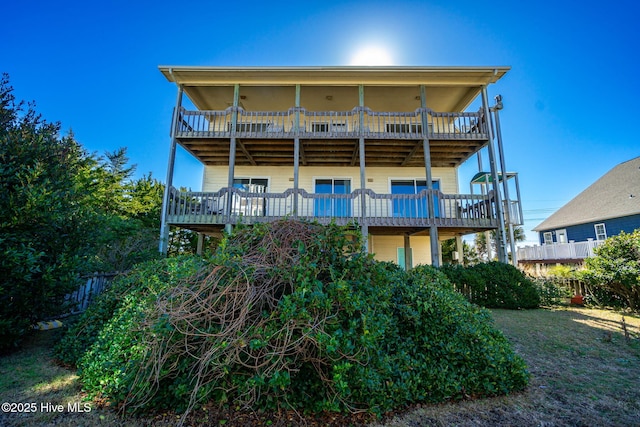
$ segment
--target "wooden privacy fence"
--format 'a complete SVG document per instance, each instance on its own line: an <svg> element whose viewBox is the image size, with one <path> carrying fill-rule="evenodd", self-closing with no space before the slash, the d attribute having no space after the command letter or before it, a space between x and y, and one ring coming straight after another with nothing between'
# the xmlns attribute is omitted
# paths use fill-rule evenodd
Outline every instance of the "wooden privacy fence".
<svg viewBox="0 0 640 427"><path fill-rule="evenodd" d="M83 284L79 286L77 290L69 294L65 298L65 302L71 303L72 307L68 312L63 314L70 315L80 313L85 311L89 305L100 293L104 291L113 280L119 273L113 272L111 273L94 273L91 275L83 278L87 280Z"/></svg>
<svg viewBox="0 0 640 427"><path fill-rule="evenodd" d="M541 277L540 280L542 280L554 283L559 286L563 286L572 291L574 295L579 295L586 296L591 294L588 284L584 281L580 279L574 278L552 277Z"/></svg>

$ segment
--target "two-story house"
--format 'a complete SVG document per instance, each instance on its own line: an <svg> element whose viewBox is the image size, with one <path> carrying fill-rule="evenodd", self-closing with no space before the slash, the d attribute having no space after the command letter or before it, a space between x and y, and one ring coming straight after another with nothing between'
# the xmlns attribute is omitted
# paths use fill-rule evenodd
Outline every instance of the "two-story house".
<svg viewBox="0 0 640 427"><path fill-rule="evenodd" d="M500 188L499 167L493 144L492 108L488 103L487 86L503 78L509 67L204 67L160 66L161 73L179 89L172 123L167 188L163 209L162 247L165 251L169 224L212 235L239 223L250 224L286 218L296 218L338 223L361 228L369 249L378 259L394 261L407 267L421 263L440 265L440 241L456 237L461 248L461 235L496 229L504 231L506 223L520 224L519 216L504 211L518 212L519 200L505 200ZM175 152L177 143L204 164L203 191L182 193L172 186ZM479 194L460 194L458 167L487 147L493 186L487 184ZM190 110L182 107L185 94L196 108ZM480 106L473 111L465 110L474 103Z"/></svg>

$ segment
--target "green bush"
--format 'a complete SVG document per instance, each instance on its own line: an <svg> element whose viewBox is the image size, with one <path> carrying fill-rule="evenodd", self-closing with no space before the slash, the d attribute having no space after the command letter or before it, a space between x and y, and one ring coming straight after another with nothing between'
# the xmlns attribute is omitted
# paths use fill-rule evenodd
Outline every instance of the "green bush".
<svg viewBox="0 0 640 427"><path fill-rule="evenodd" d="M576 268L566 265L555 265L547 270L547 275L552 277L563 278L572 278L576 277L577 272Z"/></svg>
<svg viewBox="0 0 640 427"><path fill-rule="evenodd" d="M89 153L71 135L61 136L59 123L48 123L30 105L16 101L7 74L0 75L0 353L14 351L36 322L66 313L72 304L64 297L76 290L83 274L92 271L115 271L157 257L157 240L163 185L149 176L129 183L134 168L124 168L127 161L124 148L106 155L107 161Z"/></svg>
<svg viewBox="0 0 640 427"><path fill-rule="evenodd" d="M552 280L544 279L535 279L534 283L537 289L538 294L540 297L540 305L545 306L551 306L563 304L566 298L573 296L573 293L569 287L563 283Z"/></svg>
<svg viewBox="0 0 640 427"><path fill-rule="evenodd" d="M471 302L487 308L527 309L540 307L540 296L533 280L528 277L522 272L511 265L497 262L480 263L470 267L463 267L458 265L448 266L443 266L441 270L462 294L466 296Z"/></svg>
<svg viewBox="0 0 640 427"><path fill-rule="evenodd" d="M84 168L85 157L82 149L72 137L59 137L59 124L45 122L31 107L16 101L7 75L3 74L0 79L0 353L14 350L36 322L57 314L64 303L64 297L77 286L77 272L85 242L84 210L80 205L82 197L75 175Z"/></svg>
<svg viewBox="0 0 640 427"><path fill-rule="evenodd" d="M64 336L55 347L54 352L57 359L68 365L76 365L79 360L96 341L107 323L112 320L117 310L121 310L126 306L125 299L129 301L147 298L153 300L159 291L174 286L178 286L180 282L193 275L203 263L202 259L192 256L186 255L171 258L146 262L141 264L130 272L119 276L92 302L78 320L70 323Z"/></svg>
<svg viewBox="0 0 640 427"><path fill-rule="evenodd" d="M100 395L130 412L170 408L186 411L202 401L230 402L266 410L285 408L314 412L362 409L380 413L413 403L502 394L525 387L529 378L523 360L514 354L504 336L493 327L489 313L465 300L439 271L426 266L407 273L394 264L377 262L362 250L359 234L336 226L323 226L292 221L241 228L222 241L216 255L200 267L190 259L169 260L170 271L181 271L168 281L166 275L152 272L162 264L144 264L127 278L113 310L105 307L103 321L111 311L113 315L102 327L93 343L87 342L80 347L87 348L78 361L83 386L91 396Z"/></svg>
<svg viewBox="0 0 640 427"><path fill-rule="evenodd" d="M590 283L592 284L587 285L586 291L586 295L584 295L584 303L590 306L596 306L604 308L624 309L629 307L627 300L624 297L605 286L598 284Z"/></svg>
<svg viewBox="0 0 640 427"><path fill-rule="evenodd" d="M630 309L635 310L640 309L640 228L631 233L622 232L618 235L606 239L604 243L595 249L595 256L585 260L585 267L580 276L592 285L611 294L611 300L623 300Z"/></svg>

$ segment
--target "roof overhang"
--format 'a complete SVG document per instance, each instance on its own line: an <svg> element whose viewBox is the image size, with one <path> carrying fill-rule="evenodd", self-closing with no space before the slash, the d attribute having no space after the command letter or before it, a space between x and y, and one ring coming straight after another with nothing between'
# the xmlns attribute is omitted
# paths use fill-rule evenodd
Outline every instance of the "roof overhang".
<svg viewBox="0 0 640 427"><path fill-rule="evenodd" d="M497 67L332 67L212 67L190 66L159 66L160 70L170 82L188 86L247 84L272 85L296 84L313 85L350 85L355 84L378 85L418 85L423 84L429 86L480 86L495 83L509 71L510 67L501 66Z"/></svg>

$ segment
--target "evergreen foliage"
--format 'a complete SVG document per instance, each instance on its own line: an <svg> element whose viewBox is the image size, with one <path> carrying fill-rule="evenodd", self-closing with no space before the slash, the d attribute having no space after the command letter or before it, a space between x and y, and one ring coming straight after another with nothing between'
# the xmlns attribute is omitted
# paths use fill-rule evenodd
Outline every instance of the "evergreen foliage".
<svg viewBox="0 0 640 427"><path fill-rule="evenodd" d="M83 202L86 196L75 177L88 167L88 162L82 149L71 136L59 137L59 124L45 122L30 106L15 102L7 75L3 75L0 86L0 351L7 351L16 347L22 336L29 332L33 323L48 315L55 314L63 304L64 295L74 289L82 251L86 245L84 232L90 220Z"/></svg>
<svg viewBox="0 0 640 427"><path fill-rule="evenodd" d="M60 124L47 122L36 113L33 106L15 100L8 76L4 74L0 80L0 352L11 351L18 346L23 336L30 332L34 323L65 312L64 297L78 286L78 278L87 271L111 271L131 268L135 263L157 257L157 231L159 227L159 210L163 185L148 176L136 181L130 179L134 169L127 166L126 149L107 154L105 159L87 153L72 135L60 136Z"/></svg>
<svg viewBox="0 0 640 427"><path fill-rule="evenodd" d="M601 301L606 301L608 305L618 306L622 300L632 310L640 309L640 228L631 233L622 232L618 235L610 237L601 245L595 249L595 256L585 260L585 269L579 274L597 288L596 293Z"/></svg>
<svg viewBox="0 0 640 427"><path fill-rule="evenodd" d="M213 258L199 263L189 256L139 265L72 328L57 352L69 362L77 361L83 385L92 396L100 395L128 412L157 410L165 407L186 411L198 403L212 401L268 410L287 408L310 412L366 410L379 413L414 403L503 394L526 387L528 376L524 362L512 350L506 338L493 327L489 312L467 302L440 271L424 266L407 273L393 263L377 262L362 250L359 233L335 226L324 226L293 221L283 221L239 229L223 240Z"/></svg>
<svg viewBox="0 0 640 427"><path fill-rule="evenodd" d="M540 296L535 282L519 270L511 265L495 262L482 263L469 267L453 265L442 266L441 270L455 286L457 290L463 294L472 302L486 308L526 309L537 308L540 304Z"/></svg>

